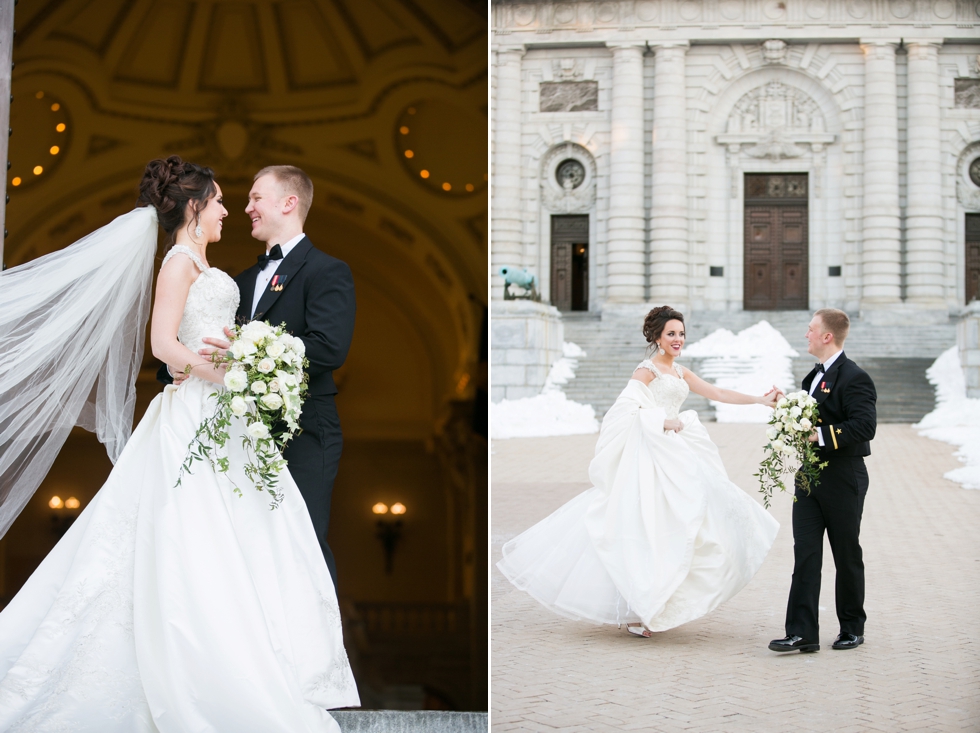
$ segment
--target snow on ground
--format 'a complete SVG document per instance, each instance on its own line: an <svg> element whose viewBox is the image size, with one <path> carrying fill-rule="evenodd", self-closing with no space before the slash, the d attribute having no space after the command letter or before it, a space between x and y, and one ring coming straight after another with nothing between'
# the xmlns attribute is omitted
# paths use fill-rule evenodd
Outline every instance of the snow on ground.
<svg viewBox="0 0 980 733"><path fill-rule="evenodd" d="M763 320L735 334L726 329L719 329L684 349L682 357L696 357L702 359L697 374L720 387L754 395L766 394L774 385L786 392L797 389L792 372L792 358L799 354L768 321ZM737 423L767 423L772 411L763 405L731 405L712 401L718 422Z"/></svg>
<svg viewBox="0 0 980 733"><path fill-rule="evenodd" d="M969 489L980 489L980 399L967 399L964 374L960 363L957 349L955 345L940 355L926 373L928 379L936 388L936 408L913 427L917 429L921 435L958 446L959 450L954 454L967 465L945 472L944 477Z"/></svg>
<svg viewBox="0 0 980 733"><path fill-rule="evenodd" d="M520 437L536 437L596 433L600 429L593 407L569 400L561 390L561 386L573 377L579 359L587 354L575 343L563 342L563 356L553 364L541 394L528 398L513 400L503 400L491 406L491 424L490 435L492 439L500 439Z"/></svg>

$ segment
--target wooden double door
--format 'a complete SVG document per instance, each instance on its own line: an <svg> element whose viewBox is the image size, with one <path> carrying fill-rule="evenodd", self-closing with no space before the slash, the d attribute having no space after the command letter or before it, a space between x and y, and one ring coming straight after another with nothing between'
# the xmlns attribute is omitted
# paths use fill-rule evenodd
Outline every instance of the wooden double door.
<svg viewBox="0 0 980 733"><path fill-rule="evenodd" d="M808 207L806 174L746 174L744 221L744 277L743 306L745 310L804 310L808 308Z"/></svg>
<svg viewBox="0 0 980 733"><path fill-rule="evenodd" d="M587 311L589 286L588 280L589 262L589 215L556 215L551 217L551 302L559 311Z"/></svg>
<svg viewBox="0 0 980 733"><path fill-rule="evenodd" d="M980 214L967 214L965 225L965 302L969 304L972 300L980 299Z"/></svg>

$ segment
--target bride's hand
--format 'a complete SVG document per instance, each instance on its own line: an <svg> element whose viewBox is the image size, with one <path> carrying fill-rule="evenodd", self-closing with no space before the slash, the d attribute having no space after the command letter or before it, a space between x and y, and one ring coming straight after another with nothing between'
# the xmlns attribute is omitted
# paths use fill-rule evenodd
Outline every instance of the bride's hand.
<svg viewBox="0 0 980 733"><path fill-rule="evenodd" d="M774 385L771 390L760 398L760 403L770 408L774 408L779 399L784 396L783 395L782 391Z"/></svg>
<svg viewBox="0 0 980 733"><path fill-rule="evenodd" d="M678 419L668 419L664 421L664 430L665 432L669 431L680 432L684 427L682 422Z"/></svg>
<svg viewBox="0 0 980 733"><path fill-rule="evenodd" d="M230 339L234 339L234 334L227 326L224 330L229 340L207 337L203 339L204 343L209 344L214 348L201 348L198 353L202 356L211 357L216 354L218 358L225 358L231 345Z"/></svg>

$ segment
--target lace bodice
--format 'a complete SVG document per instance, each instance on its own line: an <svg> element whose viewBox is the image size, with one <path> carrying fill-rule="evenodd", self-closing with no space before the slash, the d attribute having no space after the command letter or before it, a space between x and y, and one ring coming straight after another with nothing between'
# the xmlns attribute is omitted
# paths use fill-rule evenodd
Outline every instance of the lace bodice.
<svg viewBox="0 0 980 733"><path fill-rule="evenodd" d="M648 385L656 404L664 409L668 419L674 419L678 417L680 407L688 395L689 387L683 377L683 368L675 364L674 369L676 376L662 373L658 367L650 360L645 360L638 365L637 369L643 368L651 371L658 376Z"/></svg>
<svg viewBox="0 0 980 733"><path fill-rule="evenodd" d="M240 295L237 285L227 273L215 268L206 266L187 246L174 245L163 260L163 266L176 254L183 254L191 259L202 272L190 287L178 333L178 340L194 352L204 346L203 337L224 337L223 329L234 324L240 300Z"/></svg>

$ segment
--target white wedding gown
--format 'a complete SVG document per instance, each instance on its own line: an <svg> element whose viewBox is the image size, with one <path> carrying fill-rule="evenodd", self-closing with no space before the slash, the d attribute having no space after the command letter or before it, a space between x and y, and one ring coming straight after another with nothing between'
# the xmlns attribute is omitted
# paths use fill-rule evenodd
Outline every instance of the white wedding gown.
<svg viewBox="0 0 980 733"><path fill-rule="evenodd" d="M652 631L663 631L701 617L741 590L759 569L774 540L780 525L761 505L729 480L717 450L694 411L677 412L690 391L679 366L676 375L662 374L651 361L639 364L657 374L649 386L633 378L604 417L589 474L593 486L505 545L498 568L516 586L556 613L570 618L609 624L642 623ZM679 419L684 425L682 432L663 432L664 419Z"/></svg>
<svg viewBox="0 0 980 733"><path fill-rule="evenodd" d="M199 462L176 488L179 471L197 427L213 409L214 384L192 377L178 387L168 386L152 402L102 488L0 616L0 731L61 731L74 733L309 732L340 731L325 709L360 705L343 643L337 597L302 496L287 471L281 475L282 505L271 511L268 493L253 491L243 473L240 434L233 433L228 443L232 468L228 477ZM206 267L184 247L170 250L190 256L202 271L190 288L179 332L180 341L196 352L205 336L221 336L223 327L233 323L240 297L236 284L224 271ZM245 496L233 494L232 478Z"/></svg>

